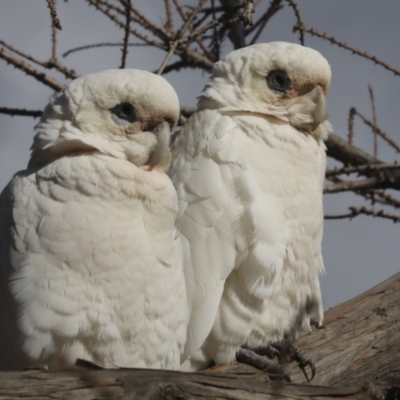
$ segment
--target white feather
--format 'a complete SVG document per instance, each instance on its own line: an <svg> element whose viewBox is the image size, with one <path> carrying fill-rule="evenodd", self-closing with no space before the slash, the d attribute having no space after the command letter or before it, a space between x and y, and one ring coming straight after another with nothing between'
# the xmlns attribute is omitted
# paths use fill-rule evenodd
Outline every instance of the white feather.
<svg viewBox="0 0 400 400"><path fill-rule="evenodd" d="M174 236L177 211L177 198L173 186L161 167L150 168L145 164L156 147L158 158L164 149L152 129L161 124L165 130L165 121L173 126L179 116L179 104L175 92L163 78L144 71L118 70L89 75L74 81L59 94L55 95L37 127L29 169L16 174L0 197L0 269L3 321L0 337L1 346L0 369L20 368L33 364L56 366L75 362L76 358L82 358L107 367L136 367L177 369L186 339L188 313L184 276ZM120 103L134 104L137 121L122 126L114 123L110 111Z"/></svg>
<svg viewBox="0 0 400 400"><path fill-rule="evenodd" d="M179 215L177 224L186 247L185 271L192 311L185 354L188 358L182 368L188 370L204 367L210 359L219 364L232 361L241 344L264 345L287 336L295 336L309 326L309 317L313 312L322 323L323 311L318 276L323 270L321 247L323 214L322 209L322 189L325 166L325 143L329 127L326 118L325 96L329 89L331 72L327 61L315 50L289 43L275 42L250 46L233 52L215 65L211 78L200 98L196 113L188 120L173 144L173 160L168 172L177 190L179 201ZM269 88L266 77L275 70L287 72L291 85L280 94Z"/></svg>

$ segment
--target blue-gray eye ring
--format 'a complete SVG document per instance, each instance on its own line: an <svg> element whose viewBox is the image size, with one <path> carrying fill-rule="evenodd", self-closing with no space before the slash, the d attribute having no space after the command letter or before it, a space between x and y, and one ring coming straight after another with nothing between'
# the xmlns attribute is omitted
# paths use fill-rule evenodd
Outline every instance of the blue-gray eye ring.
<svg viewBox="0 0 400 400"><path fill-rule="evenodd" d="M274 70L269 73L266 79L269 88L276 93L280 94L284 94L285 93L289 90L291 89L291 81L286 71L282 70Z"/></svg>
<svg viewBox="0 0 400 400"><path fill-rule="evenodd" d="M114 122L119 125L127 125L132 123L136 121L136 114L135 109L132 104L125 102L119 104L111 109L111 116Z"/></svg>

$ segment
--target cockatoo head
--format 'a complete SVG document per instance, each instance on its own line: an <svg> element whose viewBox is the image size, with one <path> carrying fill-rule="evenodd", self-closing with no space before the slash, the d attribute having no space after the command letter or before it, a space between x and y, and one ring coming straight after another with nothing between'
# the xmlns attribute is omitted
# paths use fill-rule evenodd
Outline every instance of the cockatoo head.
<svg viewBox="0 0 400 400"><path fill-rule="evenodd" d="M146 71L127 69L125 70L110 70L81 77L73 81L60 92L55 94L46 108L40 121L35 128L36 134L34 140L29 166L40 166L60 157L77 153L94 151L121 159L126 159L138 166L151 168L158 166L163 169L167 166L169 159L169 146L170 132L176 124L179 116L179 103L177 95L171 85L162 77Z"/></svg>
<svg viewBox="0 0 400 400"><path fill-rule="evenodd" d="M215 64L211 78L199 100L199 109L206 108L217 108L224 112L240 112L257 114L275 118L291 125L302 131L318 136L326 134L326 129L321 132L318 128L327 118L325 95L329 92L331 73L330 66L324 57L317 51L297 44L282 42L272 42L249 46L232 52L223 60Z"/></svg>

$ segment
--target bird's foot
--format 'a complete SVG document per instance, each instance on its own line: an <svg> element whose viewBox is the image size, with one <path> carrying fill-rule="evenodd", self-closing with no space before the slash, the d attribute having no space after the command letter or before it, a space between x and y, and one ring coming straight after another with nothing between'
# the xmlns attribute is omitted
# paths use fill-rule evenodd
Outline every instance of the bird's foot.
<svg viewBox="0 0 400 400"><path fill-rule="evenodd" d="M299 367L302 371L308 383L314 378L316 373L316 369L314 364L309 357L306 356L298 347L291 344L287 339L284 339L262 347L251 348L250 350L260 356L268 357L270 359L277 357L279 364L286 363L290 363L296 361ZM311 377L309 378L306 368L308 366L311 371Z"/></svg>
<svg viewBox="0 0 400 400"><path fill-rule="evenodd" d="M281 365L278 364L270 359L275 356L271 357L264 352L263 354L259 354L252 349L242 346L236 353L236 361L244 364L252 366L260 370L267 372L268 376L273 380L284 380L288 382L292 382L290 378L284 371Z"/></svg>

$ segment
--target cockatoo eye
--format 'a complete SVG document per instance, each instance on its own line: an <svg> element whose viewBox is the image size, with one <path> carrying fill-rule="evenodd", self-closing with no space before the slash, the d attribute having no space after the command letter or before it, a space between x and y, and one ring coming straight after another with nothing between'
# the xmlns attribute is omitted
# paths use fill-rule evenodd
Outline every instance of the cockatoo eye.
<svg viewBox="0 0 400 400"><path fill-rule="evenodd" d="M136 121L136 114L135 109L132 104L123 102L119 104L110 110L111 112L111 116L114 122L118 125L128 125Z"/></svg>
<svg viewBox="0 0 400 400"><path fill-rule="evenodd" d="M274 70L269 73L266 79L269 88L276 93L280 94L284 94L285 93L289 90L291 89L291 81L287 73L283 70Z"/></svg>

